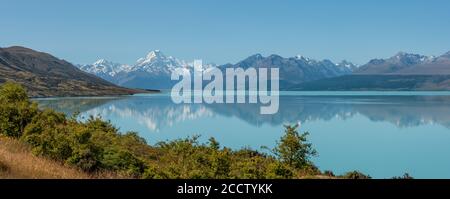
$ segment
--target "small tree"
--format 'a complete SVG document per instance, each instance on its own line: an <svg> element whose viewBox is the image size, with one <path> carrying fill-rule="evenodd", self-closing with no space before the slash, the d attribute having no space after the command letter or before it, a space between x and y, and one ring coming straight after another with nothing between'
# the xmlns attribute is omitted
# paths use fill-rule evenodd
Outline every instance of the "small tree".
<svg viewBox="0 0 450 199"><path fill-rule="evenodd" d="M216 151L220 149L220 145L218 141L213 137L212 137L210 138L209 139L209 147L214 150Z"/></svg>
<svg viewBox="0 0 450 199"><path fill-rule="evenodd" d="M5 82L0 88L0 101L3 103L12 103L23 102L28 101L28 97L26 91L21 85L15 83L9 82Z"/></svg>
<svg viewBox="0 0 450 199"><path fill-rule="evenodd" d="M311 156L317 155L317 151L312 148L312 144L307 142L307 136L310 134L307 132L300 134L297 132L298 124L293 126L289 125L285 125L285 134L281 138L274 150L275 155L284 163L295 168L301 168L310 164L310 160Z"/></svg>
<svg viewBox="0 0 450 199"><path fill-rule="evenodd" d="M30 122L34 115L36 115L38 111L37 104L30 101L24 88L18 84L8 82L1 85L0 90L0 133L13 137L20 137L26 125Z"/></svg>

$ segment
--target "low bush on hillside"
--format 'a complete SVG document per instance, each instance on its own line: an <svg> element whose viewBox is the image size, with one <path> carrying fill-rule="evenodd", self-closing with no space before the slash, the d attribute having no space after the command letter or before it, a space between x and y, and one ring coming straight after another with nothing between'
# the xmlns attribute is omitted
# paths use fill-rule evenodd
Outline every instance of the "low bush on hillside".
<svg viewBox="0 0 450 199"><path fill-rule="evenodd" d="M364 174L358 171L353 171L345 173L342 177L348 179L371 179L371 176L367 175Z"/></svg>

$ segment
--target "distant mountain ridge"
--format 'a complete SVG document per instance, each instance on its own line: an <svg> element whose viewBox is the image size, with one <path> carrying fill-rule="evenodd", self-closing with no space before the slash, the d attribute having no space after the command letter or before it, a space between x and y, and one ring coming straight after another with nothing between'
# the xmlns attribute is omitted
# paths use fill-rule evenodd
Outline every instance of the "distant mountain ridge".
<svg viewBox="0 0 450 199"><path fill-rule="evenodd" d="M370 74L375 75L384 74L407 75L437 75L450 74L450 51L438 57L432 56L427 56L415 54L400 52L393 56L387 59L374 59L370 61L366 64L362 66L355 70L353 74Z"/></svg>
<svg viewBox="0 0 450 199"><path fill-rule="evenodd" d="M124 95L137 93L142 91L120 87L93 75L82 71L68 62L57 58L47 53L39 52L28 48L16 46L5 48L0 48L0 83L8 81L13 81L21 84L26 87L30 96L35 97L66 96L88 96L111 95Z"/></svg>
<svg viewBox="0 0 450 199"><path fill-rule="evenodd" d="M103 59L100 59L91 65L78 65L79 68L84 71L89 73L94 74L106 80L111 81L111 77L117 76L116 75L121 72L129 70L130 66L111 62L107 60Z"/></svg>
<svg viewBox="0 0 450 199"><path fill-rule="evenodd" d="M450 90L450 51L438 57L400 52L390 58L384 59L373 59L366 64L358 68L350 75L343 76L301 83L289 88L293 90L331 90L335 91L350 90L398 90L405 91L409 90L432 91L437 91Z"/></svg>
<svg viewBox="0 0 450 199"><path fill-rule="evenodd" d="M251 67L256 68L279 68L280 72L280 89L284 89L296 84L303 82L345 75L351 73L356 66L350 62L344 61L338 64L333 63L329 60L325 60L319 61L301 56L286 58L274 54L267 57L265 57L260 54L255 54L235 64L226 64L219 67L223 69L228 68L241 68L246 69Z"/></svg>
<svg viewBox="0 0 450 199"><path fill-rule="evenodd" d="M137 60L135 64L131 65L113 63L102 59L92 64L78 66L80 69L103 78L119 85L134 88L145 88L168 89L172 87L175 82L170 80L171 73L177 68L182 68L189 71L194 71L193 63L180 60L171 56L166 56L160 50L155 50L150 52L144 57ZM217 67L222 70L229 68L236 68L238 67L246 69L250 67L259 68L267 68L280 67L280 88L282 89L298 83L308 81L350 74L357 66L347 61L336 64L328 60L319 61L301 56L286 58L276 55L272 55L265 57L260 54L255 54L235 64L226 64L222 65L208 64L204 64L204 69L212 67Z"/></svg>
<svg viewBox="0 0 450 199"><path fill-rule="evenodd" d="M287 90L358 90L450 90L450 86L447 86L447 79L450 74L450 51L440 56L428 56L410 53L400 52L386 59L373 59L360 67L346 60L336 64L327 59L319 61L299 55L294 57L285 58L275 54L264 56L260 54L254 54L241 61L234 64L214 65L210 64L205 67L215 66L222 70L229 68L280 68L280 90ZM179 60L171 56L165 56L160 50L152 51L132 65L117 64L103 60L98 61L90 65L79 66L83 70L101 77L116 84L128 87L143 88L170 89L175 82L170 80L170 73L177 68L182 68L189 71L193 71L193 63ZM358 75L367 75L363 78L354 76Z"/></svg>

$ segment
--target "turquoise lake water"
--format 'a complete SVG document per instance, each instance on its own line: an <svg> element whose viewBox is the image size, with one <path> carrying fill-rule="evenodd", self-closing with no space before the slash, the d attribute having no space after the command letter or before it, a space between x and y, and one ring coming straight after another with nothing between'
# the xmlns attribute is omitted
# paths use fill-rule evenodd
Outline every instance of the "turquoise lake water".
<svg viewBox="0 0 450 199"><path fill-rule="evenodd" d="M41 107L50 107L69 114L77 111L81 112L81 117L92 115L99 115L113 123L123 131L136 131L151 144L161 141L176 139L199 134L204 142L211 136L215 137L222 145L237 149L244 147L258 149L262 146L273 147L283 132L283 124L301 124L300 131L310 131L309 139L320 155L312 160L322 170L331 170L336 174L341 174L346 171L358 170L375 178L388 178L402 175L406 172L416 178L450 178L450 92L280 92L280 105L278 113L273 115L260 115L259 104L174 104L167 93L124 97L96 97L36 99Z"/></svg>

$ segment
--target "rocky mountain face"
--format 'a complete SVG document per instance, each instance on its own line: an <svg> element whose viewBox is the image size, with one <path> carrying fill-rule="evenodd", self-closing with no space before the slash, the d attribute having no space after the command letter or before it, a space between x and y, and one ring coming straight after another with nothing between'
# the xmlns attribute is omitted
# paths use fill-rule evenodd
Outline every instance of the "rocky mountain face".
<svg viewBox="0 0 450 199"><path fill-rule="evenodd" d="M124 95L137 93L142 91L120 87L93 75L82 71L67 61L59 59L49 54L18 46L6 48L0 48L0 83L8 81L13 81L21 84L26 87L30 96L35 97L64 96L87 96L110 95Z"/></svg>
<svg viewBox="0 0 450 199"><path fill-rule="evenodd" d="M353 74L343 76L301 83L289 88L292 90L355 90L361 91L370 90L382 90L407 91L411 90L430 91L437 91L450 90L450 51L438 57L404 53L401 52L387 59L373 59L366 64L354 70Z"/></svg>
<svg viewBox="0 0 450 199"><path fill-rule="evenodd" d="M114 76L118 74L123 71L128 71L126 70L130 68L130 66L111 62L107 60L103 59L101 59L90 65L78 65L79 68L84 71L93 74L102 78L109 81L112 81Z"/></svg>
<svg viewBox="0 0 450 199"><path fill-rule="evenodd" d="M319 61L301 56L286 58L276 55L272 55L265 57L260 54L255 54L236 64L228 64L219 67L222 68L242 68L246 69L251 67L256 68L273 68L278 67L280 72L280 89L284 89L299 83L304 82L350 74L356 66L350 62L344 61L338 64L333 63L329 60L325 60Z"/></svg>
<svg viewBox="0 0 450 199"><path fill-rule="evenodd" d="M96 75L119 85L133 88L156 89L170 89L175 82L170 80L171 73L177 68L183 68L190 71L194 71L193 63L180 60L170 56L165 56L161 51L157 50L149 53L145 57L138 59L136 63L132 65L125 65L110 62L102 59L90 65L83 65L79 66L82 70ZM301 82L339 76L351 73L356 67L354 64L346 61L336 64L328 60L319 61L301 56L286 58L276 55L272 55L265 57L259 54L255 54L235 64L227 64L219 66L212 64L204 64L203 69L215 66L222 70L229 68L235 68L240 67L246 69L250 67L259 68L267 68L280 67L280 88L282 89Z"/></svg>
<svg viewBox="0 0 450 199"><path fill-rule="evenodd" d="M413 54L400 52L392 57L385 59L374 59L370 61L366 64L355 70L354 74L381 74L388 75L386 74L399 75L437 75L450 74L450 52L437 57L431 56L426 56L417 54Z"/></svg>

